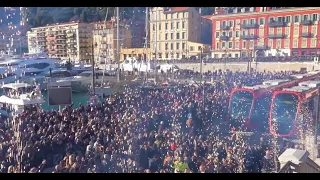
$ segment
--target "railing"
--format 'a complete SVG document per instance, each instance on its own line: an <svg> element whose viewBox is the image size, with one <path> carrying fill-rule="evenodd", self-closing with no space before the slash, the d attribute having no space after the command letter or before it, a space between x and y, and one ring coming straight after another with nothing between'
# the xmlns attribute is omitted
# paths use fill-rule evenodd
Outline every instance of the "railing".
<svg viewBox="0 0 320 180"><path fill-rule="evenodd" d="M221 26L221 30L230 30L230 26L224 25L225 26Z"/></svg>
<svg viewBox="0 0 320 180"><path fill-rule="evenodd" d="M240 26L244 29L249 29L258 28L259 26L259 25L255 23L253 24L243 24Z"/></svg>
<svg viewBox="0 0 320 180"><path fill-rule="evenodd" d="M287 36L284 34L269 34L268 37L269 38L275 39L278 38L284 38Z"/></svg>
<svg viewBox="0 0 320 180"><path fill-rule="evenodd" d="M255 46L255 50L267 50L271 48L267 46Z"/></svg>
<svg viewBox="0 0 320 180"><path fill-rule="evenodd" d="M313 25L314 23L314 21L309 20L305 20L300 23L303 25Z"/></svg>
<svg viewBox="0 0 320 180"><path fill-rule="evenodd" d="M312 33L303 33L302 32L301 37L308 38L313 37L315 35Z"/></svg>
<svg viewBox="0 0 320 180"><path fill-rule="evenodd" d="M269 22L269 27L276 27L287 26L287 23L286 22L276 21L271 21L273 22Z"/></svg>
<svg viewBox="0 0 320 180"><path fill-rule="evenodd" d="M221 37L220 35L220 40L227 41L229 40L229 36L223 35Z"/></svg>
<svg viewBox="0 0 320 180"><path fill-rule="evenodd" d="M242 34L241 39L248 40L252 39L256 39L259 37L255 35L243 35Z"/></svg>

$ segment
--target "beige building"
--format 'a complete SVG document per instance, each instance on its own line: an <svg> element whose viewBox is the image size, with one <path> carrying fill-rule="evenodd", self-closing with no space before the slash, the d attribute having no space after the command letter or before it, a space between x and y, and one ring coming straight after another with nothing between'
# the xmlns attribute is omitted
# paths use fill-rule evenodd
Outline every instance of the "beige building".
<svg viewBox="0 0 320 180"><path fill-rule="evenodd" d="M201 49L209 48L211 40L211 21L206 18L201 17L200 13L196 9L192 7L175 7L171 8L155 7L150 12L150 45L152 53L152 59L168 60L171 59L180 59L189 58L193 56L197 56L201 51ZM205 29L209 27L209 30Z"/></svg>
<svg viewBox="0 0 320 180"><path fill-rule="evenodd" d="M54 58L58 58L66 60L69 59L73 61L82 60L88 60L92 59L92 25L87 23L70 22L72 23L59 23L42 27L33 28L27 33L28 39L28 47L29 53L39 52L39 49L46 49L48 52L50 57Z"/></svg>
<svg viewBox="0 0 320 180"><path fill-rule="evenodd" d="M115 23L115 19L114 18L109 22L98 22L92 23L94 28L93 33L93 41L96 46L95 47L94 52L94 56L97 63L99 63L106 60L108 62L115 61L117 58L117 27ZM130 48L132 43L131 42L131 32L129 26L123 23L122 25L120 22L119 35L119 42L120 46L119 47L119 52L121 48Z"/></svg>
<svg viewBox="0 0 320 180"><path fill-rule="evenodd" d="M137 59L138 60L146 60L150 59L152 53L151 52L150 48L122 48L120 52L120 61L122 61L129 57L133 57Z"/></svg>

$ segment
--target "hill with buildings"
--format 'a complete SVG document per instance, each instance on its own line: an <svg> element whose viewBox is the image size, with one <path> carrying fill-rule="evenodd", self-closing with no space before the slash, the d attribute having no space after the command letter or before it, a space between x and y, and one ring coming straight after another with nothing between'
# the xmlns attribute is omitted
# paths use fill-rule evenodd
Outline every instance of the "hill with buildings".
<svg viewBox="0 0 320 180"><path fill-rule="evenodd" d="M44 26L48 24L56 23L60 23L73 21L88 22L103 21L105 18L107 10L108 8L108 19L115 15L115 7L99 7L29 7L24 10L23 16L26 21L26 24L30 27L37 27ZM145 16L145 7L120 7L120 19L124 20L143 21ZM201 14L204 15L212 14L214 10L214 7L201 7Z"/></svg>

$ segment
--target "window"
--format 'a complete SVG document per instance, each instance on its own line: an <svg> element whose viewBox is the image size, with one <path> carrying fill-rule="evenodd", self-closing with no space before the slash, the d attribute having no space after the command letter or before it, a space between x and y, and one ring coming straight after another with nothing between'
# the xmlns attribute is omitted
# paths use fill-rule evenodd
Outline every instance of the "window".
<svg viewBox="0 0 320 180"><path fill-rule="evenodd" d="M242 41L242 49L246 49L246 41Z"/></svg>
<svg viewBox="0 0 320 180"><path fill-rule="evenodd" d="M234 25L234 21L229 21L229 26L233 26Z"/></svg>
<svg viewBox="0 0 320 180"><path fill-rule="evenodd" d="M168 30L168 23L165 23L165 30Z"/></svg>
<svg viewBox="0 0 320 180"><path fill-rule="evenodd" d="M168 19L168 14L166 14L165 17L165 19Z"/></svg>
<svg viewBox="0 0 320 180"><path fill-rule="evenodd" d="M317 39L312 39L311 42L311 47L316 47L317 41Z"/></svg>
<svg viewBox="0 0 320 180"><path fill-rule="evenodd" d="M220 28L220 21L216 21L216 28Z"/></svg>
<svg viewBox="0 0 320 180"><path fill-rule="evenodd" d="M260 38L262 39L259 39L258 45L260 46L264 46L264 39Z"/></svg>
<svg viewBox="0 0 320 180"><path fill-rule="evenodd" d="M269 20L269 22L274 22L274 20L275 22L274 17L270 17Z"/></svg>
<svg viewBox="0 0 320 180"><path fill-rule="evenodd" d="M289 48L289 47L290 40L289 39L285 39L284 44L284 48Z"/></svg>
<svg viewBox="0 0 320 180"><path fill-rule="evenodd" d="M158 50L161 51L161 43L158 43Z"/></svg>
<svg viewBox="0 0 320 180"><path fill-rule="evenodd" d="M251 25L255 24L255 19L250 19L250 23Z"/></svg>
<svg viewBox="0 0 320 180"><path fill-rule="evenodd" d="M159 23L159 29L161 32L161 23Z"/></svg>
<svg viewBox="0 0 320 180"><path fill-rule="evenodd" d="M222 42L222 48L225 48L226 46L226 42Z"/></svg>
<svg viewBox="0 0 320 180"><path fill-rule="evenodd" d="M184 32L182 32L182 39L186 39L186 33Z"/></svg>
<svg viewBox="0 0 320 180"><path fill-rule="evenodd" d="M268 47L269 45L272 49L273 47L273 39L269 39L268 42Z"/></svg>
<svg viewBox="0 0 320 180"><path fill-rule="evenodd" d="M298 39L294 39L293 42L293 48L298 48Z"/></svg>
<svg viewBox="0 0 320 180"><path fill-rule="evenodd" d="M281 39L277 39L279 40L276 40L276 48L281 48Z"/></svg>
<svg viewBox="0 0 320 180"><path fill-rule="evenodd" d="M173 40L174 39L173 34L172 32L171 34L171 40Z"/></svg>
<svg viewBox="0 0 320 180"><path fill-rule="evenodd" d="M170 58L169 57L169 54L167 52L165 55L166 59Z"/></svg>
<svg viewBox="0 0 320 180"><path fill-rule="evenodd" d="M219 42L217 42L216 45L216 49L219 49Z"/></svg>
<svg viewBox="0 0 320 180"><path fill-rule="evenodd" d="M185 50L185 43L182 43L182 50Z"/></svg>
<svg viewBox="0 0 320 180"><path fill-rule="evenodd" d="M303 26L302 33L307 33L308 31L308 26Z"/></svg>
<svg viewBox="0 0 320 180"><path fill-rule="evenodd" d="M312 20L314 21L318 21L318 14L312 14Z"/></svg>
<svg viewBox="0 0 320 180"><path fill-rule="evenodd" d="M194 51L194 46L190 46L190 51Z"/></svg>
<svg viewBox="0 0 320 180"><path fill-rule="evenodd" d="M264 35L264 28L260 29L259 30L259 37L263 37Z"/></svg>
<svg viewBox="0 0 320 180"><path fill-rule="evenodd" d="M286 16L286 18L285 22L289 22L287 23L291 22L291 16Z"/></svg>
<svg viewBox="0 0 320 180"><path fill-rule="evenodd" d="M319 34L317 32L317 25L313 26L312 25L311 33L315 34Z"/></svg>
<svg viewBox="0 0 320 180"><path fill-rule="evenodd" d="M254 48L254 41L250 41L249 49L250 47L251 49Z"/></svg>
<svg viewBox="0 0 320 180"><path fill-rule="evenodd" d="M177 22L176 25L177 27L175 28L179 29L180 27L180 22Z"/></svg>
<svg viewBox="0 0 320 180"><path fill-rule="evenodd" d="M308 21L309 19L309 15L303 15L303 20L301 21Z"/></svg>
<svg viewBox="0 0 320 180"><path fill-rule="evenodd" d="M278 27L280 28L277 28L277 33L278 35L282 34L282 27Z"/></svg>
<svg viewBox="0 0 320 180"><path fill-rule="evenodd" d="M176 53L176 58L179 59L180 58L180 54L178 53Z"/></svg>
<svg viewBox="0 0 320 180"><path fill-rule="evenodd" d="M198 51L201 51L201 46L198 46Z"/></svg>
<svg viewBox="0 0 320 180"><path fill-rule="evenodd" d="M298 35L299 33L299 26L295 26L294 29L294 35Z"/></svg>
<svg viewBox="0 0 320 180"><path fill-rule="evenodd" d="M174 24L175 23L171 22L171 30L175 29L174 28Z"/></svg>
<svg viewBox="0 0 320 180"><path fill-rule="evenodd" d="M290 27L286 27L285 30L285 34L288 36L290 36Z"/></svg>
<svg viewBox="0 0 320 180"><path fill-rule="evenodd" d="M168 33L166 33L165 36L165 40L168 40Z"/></svg>
<svg viewBox="0 0 320 180"><path fill-rule="evenodd" d="M274 28L269 28L269 34L274 34Z"/></svg>
<svg viewBox="0 0 320 180"><path fill-rule="evenodd" d="M172 42L171 44L171 50L175 49L174 48L174 46Z"/></svg>
<svg viewBox="0 0 320 180"><path fill-rule="evenodd" d="M302 39L302 45L301 43L302 48L306 48L307 46L307 39L303 38L305 39Z"/></svg>
<svg viewBox="0 0 320 180"><path fill-rule="evenodd" d="M280 22L284 22L284 17L277 17L277 21Z"/></svg>
<svg viewBox="0 0 320 180"><path fill-rule="evenodd" d="M179 18L179 14L181 13L177 13L177 18Z"/></svg>
<svg viewBox="0 0 320 180"><path fill-rule="evenodd" d="M180 43L176 43L176 50L179 50L180 46Z"/></svg>
<svg viewBox="0 0 320 180"><path fill-rule="evenodd" d="M161 34L159 34L159 41L161 41Z"/></svg>
<svg viewBox="0 0 320 180"><path fill-rule="evenodd" d="M185 22L182 22L182 29L185 29Z"/></svg>
<svg viewBox="0 0 320 180"><path fill-rule="evenodd" d="M299 22L300 16L299 15L295 15L294 18L294 23Z"/></svg>
<svg viewBox="0 0 320 180"><path fill-rule="evenodd" d="M165 50L168 50L168 44L166 42L165 46Z"/></svg>
<svg viewBox="0 0 320 180"><path fill-rule="evenodd" d="M216 32L216 38L219 38L220 37L220 33L218 32Z"/></svg>
<svg viewBox="0 0 320 180"><path fill-rule="evenodd" d="M183 18L186 18L187 16L186 12L183 13Z"/></svg>
<svg viewBox="0 0 320 180"><path fill-rule="evenodd" d="M235 42L235 49L239 49L239 42Z"/></svg>
<svg viewBox="0 0 320 180"><path fill-rule="evenodd" d="M259 21L259 25L264 25L265 23L265 18L260 18Z"/></svg>
<svg viewBox="0 0 320 180"><path fill-rule="evenodd" d="M247 20L245 18L242 22L242 24L246 25L247 24Z"/></svg>
<svg viewBox="0 0 320 180"><path fill-rule="evenodd" d="M230 31L229 34L229 38L233 37L232 36L232 31Z"/></svg>
<svg viewBox="0 0 320 180"><path fill-rule="evenodd" d="M153 31L155 31L156 27L155 23L154 25L153 23L153 29L152 27Z"/></svg>
<svg viewBox="0 0 320 180"><path fill-rule="evenodd" d="M176 39L180 39L180 33L177 33L176 35Z"/></svg>
<svg viewBox="0 0 320 180"><path fill-rule="evenodd" d="M233 43L231 42L228 43L228 48L232 49L233 47Z"/></svg>
<svg viewBox="0 0 320 180"><path fill-rule="evenodd" d="M239 26L240 24L240 19L237 19L236 22L236 26Z"/></svg>

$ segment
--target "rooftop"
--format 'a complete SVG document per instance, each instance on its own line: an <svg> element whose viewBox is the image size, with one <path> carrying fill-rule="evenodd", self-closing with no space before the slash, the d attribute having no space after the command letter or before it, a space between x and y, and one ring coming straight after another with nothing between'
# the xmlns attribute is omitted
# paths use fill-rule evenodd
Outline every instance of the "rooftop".
<svg viewBox="0 0 320 180"><path fill-rule="evenodd" d="M170 8L164 12L166 13L181 12L186 11L191 7L174 7Z"/></svg>

